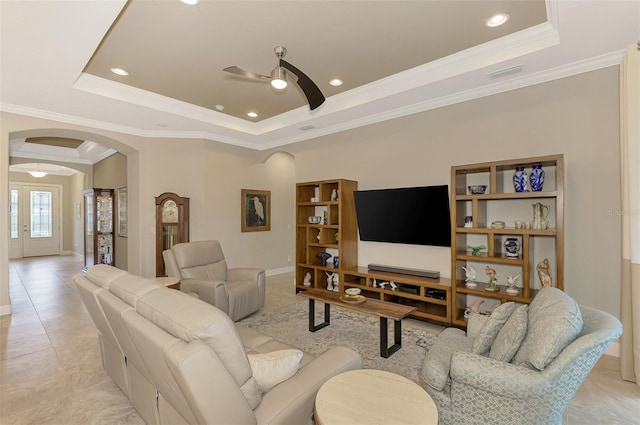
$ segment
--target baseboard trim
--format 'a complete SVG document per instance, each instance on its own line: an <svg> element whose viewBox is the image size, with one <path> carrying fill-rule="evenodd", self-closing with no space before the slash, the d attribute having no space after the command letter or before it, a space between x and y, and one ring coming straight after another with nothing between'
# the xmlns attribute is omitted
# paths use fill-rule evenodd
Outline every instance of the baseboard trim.
<svg viewBox="0 0 640 425"><path fill-rule="evenodd" d="M11 306L10 304L8 305L4 305L0 306L0 316L11 315Z"/></svg>
<svg viewBox="0 0 640 425"><path fill-rule="evenodd" d="M295 270L294 266L288 266L290 267L286 267L275 269L266 270L265 273L266 276L271 276L276 275L293 272Z"/></svg>

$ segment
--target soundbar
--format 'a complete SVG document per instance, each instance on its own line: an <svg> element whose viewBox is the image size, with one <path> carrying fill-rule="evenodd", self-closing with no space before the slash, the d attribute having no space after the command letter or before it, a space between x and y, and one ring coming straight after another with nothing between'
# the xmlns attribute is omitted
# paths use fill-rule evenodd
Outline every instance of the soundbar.
<svg viewBox="0 0 640 425"><path fill-rule="evenodd" d="M368 269L372 271L378 271L411 275L432 278L436 279L440 278L440 272L438 271L425 270L408 268L402 268L385 265L377 264L369 264Z"/></svg>

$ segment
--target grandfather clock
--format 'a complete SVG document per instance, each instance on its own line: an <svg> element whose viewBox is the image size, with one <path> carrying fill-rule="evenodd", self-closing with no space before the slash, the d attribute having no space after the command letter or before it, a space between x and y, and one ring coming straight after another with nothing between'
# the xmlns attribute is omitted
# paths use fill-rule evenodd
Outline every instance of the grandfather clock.
<svg viewBox="0 0 640 425"><path fill-rule="evenodd" d="M156 208L156 276L166 276L166 271L162 254L164 250L170 249L175 244L189 241L189 198L181 197L174 193L166 192L155 198Z"/></svg>

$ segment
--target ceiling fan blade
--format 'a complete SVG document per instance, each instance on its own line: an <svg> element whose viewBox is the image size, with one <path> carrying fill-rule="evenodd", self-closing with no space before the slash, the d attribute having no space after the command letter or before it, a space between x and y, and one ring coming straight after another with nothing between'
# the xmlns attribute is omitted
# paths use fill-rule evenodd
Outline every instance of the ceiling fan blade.
<svg viewBox="0 0 640 425"><path fill-rule="evenodd" d="M305 74L297 68L284 60L280 58L280 66L284 68L297 78L296 82L307 98L311 110L315 109L325 102L325 98L324 96L316 84Z"/></svg>
<svg viewBox="0 0 640 425"><path fill-rule="evenodd" d="M244 70L236 66L229 66L231 67L224 68L223 71L237 75L247 78L261 80L266 81L270 81L271 77L254 73L249 71Z"/></svg>

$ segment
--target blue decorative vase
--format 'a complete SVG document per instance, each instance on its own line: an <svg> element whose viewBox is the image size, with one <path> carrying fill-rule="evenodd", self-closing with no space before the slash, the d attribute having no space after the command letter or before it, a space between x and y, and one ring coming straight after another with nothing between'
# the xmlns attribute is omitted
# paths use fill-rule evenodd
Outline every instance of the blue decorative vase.
<svg viewBox="0 0 640 425"><path fill-rule="evenodd" d="M532 191L541 191L543 187L544 181L545 172L542 168L541 164L534 164L530 176L530 183Z"/></svg>
<svg viewBox="0 0 640 425"><path fill-rule="evenodd" d="M529 192L528 185L528 177L526 172L522 166L517 166L515 171L513 177L514 188L516 192Z"/></svg>
<svg viewBox="0 0 640 425"><path fill-rule="evenodd" d="M517 238L507 238L504 245L505 247L506 256L509 257L518 257L519 255L520 248L520 244Z"/></svg>
<svg viewBox="0 0 640 425"><path fill-rule="evenodd" d="M322 266L325 267L327 266L327 261L331 256L331 254L324 252L322 252L316 255L316 257L320 259L322 263Z"/></svg>

